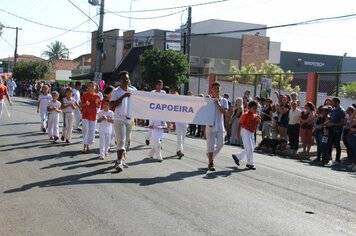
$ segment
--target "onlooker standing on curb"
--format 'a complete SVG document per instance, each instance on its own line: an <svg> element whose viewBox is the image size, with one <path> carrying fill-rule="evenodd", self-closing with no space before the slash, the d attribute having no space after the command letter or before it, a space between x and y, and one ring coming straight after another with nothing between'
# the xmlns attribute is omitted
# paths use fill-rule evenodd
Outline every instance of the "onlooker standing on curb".
<svg viewBox="0 0 356 236"><path fill-rule="evenodd" d="M272 100L269 98L268 98L264 100L264 103L261 111L262 123L262 139L266 137L270 139L271 133L270 131L272 119L272 107L271 109Z"/></svg>
<svg viewBox="0 0 356 236"><path fill-rule="evenodd" d="M259 124L260 124L261 120L257 112L257 108L258 106L256 101L252 101L248 103L248 111L243 114L238 125L236 134L238 139L241 134L242 141L243 139L244 150L238 154L231 154L236 164L239 166L242 159L247 158L247 163L246 167L249 169L255 169L254 165L253 156L255 142L254 135Z"/></svg>
<svg viewBox="0 0 356 236"><path fill-rule="evenodd" d="M341 153L341 148L340 144L343 128L344 125L346 121L345 118L346 114L344 110L340 105L340 99L338 98L333 98L332 101L332 105L333 109L331 111L330 116L330 120L327 126L330 127L329 137L330 139L330 143L336 150L336 156L335 161L332 166L338 166L340 165ZM330 149L330 157L332 157L331 152L332 154L332 146Z"/></svg>
<svg viewBox="0 0 356 236"><path fill-rule="evenodd" d="M237 97L235 103L235 107L231 122L231 133L230 144L233 145L241 145L242 143L241 139L236 139L236 132L237 126L243 113L244 113L243 99L241 97Z"/></svg>
<svg viewBox="0 0 356 236"><path fill-rule="evenodd" d="M224 136L225 132L224 127L224 117L228 108L228 101L224 98L220 96L221 86L220 88L220 83L216 82L212 84L212 97L214 100L215 109L214 110L214 125L210 126L206 126L207 153L209 162L208 166L208 170L215 171L214 163L214 159L220 151L224 144Z"/></svg>
<svg viewBox="0 0 356 236"><path fill-rule="evenodd" d="M115 165L115 169L120 172L127 166L124 162L124 160L126 157L126 147L130 140L132 127L132 123L133 119L129 116L128 105L128 98L133 90L128 86L129 82L129 73L126 71L121 71L119 74L119 79L120 85L112 93L110 105L115 108L114 123L114 127L116 136L117 148L117 161Z"/></svg>
<svg viewBox="0 0 356 236"><path fill-rule="evenodd" d="M343 128L343 137L342 135L343 142L346 148L347 153L347 157L345 161L345 164L350 164L352 161L352 157L351 140L350 125L352 121L353 118L354 108L355 107L351 106L346 109L346 120L345 124Z"/></svg>
<svg viewBox="0 0 356 236"><path fill-rule="evenodd" d="M296 101L292 101L291 106L291 108L289 112L289 117L287 133L288 133L290 149L293 154L296 154L299 147L299 139L300 123L301 111L298 107L297 109L297 103Z"/></svg>
<svg viewBox="0 0 356 236"><path fill-rule="evenodd" d="M315 118L315 107L311 102L307 102L305 106L305 110L302 111L300 119L301 126L300 127L300 133L301 141L303 145L303 150L302 154L305 155L309 155L310 149L313 142L313 138L312 131L314 126Z"/></svg>

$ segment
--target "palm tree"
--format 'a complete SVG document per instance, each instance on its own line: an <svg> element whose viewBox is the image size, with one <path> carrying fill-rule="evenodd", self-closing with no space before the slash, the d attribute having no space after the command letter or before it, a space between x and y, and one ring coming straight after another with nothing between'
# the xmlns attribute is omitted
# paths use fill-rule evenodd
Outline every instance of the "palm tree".
<svg viewBox="0 0 356 236"><path fill-rule="evenodd" d="M42 55L47 56L50 61L55 60L64 59L68 59L69 51L65 45L58 41L54 41L56 42L53 42L49 45L47 45L47 50L42 53Z"/></svg>

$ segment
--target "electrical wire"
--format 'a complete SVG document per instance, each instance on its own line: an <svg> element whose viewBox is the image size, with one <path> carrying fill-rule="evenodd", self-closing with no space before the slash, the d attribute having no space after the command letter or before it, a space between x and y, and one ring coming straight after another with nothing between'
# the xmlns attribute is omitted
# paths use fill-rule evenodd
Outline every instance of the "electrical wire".
<svg viewBox="0 0 356 236"><path fill-rule="evenodd" d="M53 29L57 29L60 30L76 32L81 33L90 33L87 31L83 31L67 29L61 27L53 26L45 24L28 19L21 16L19 16L15 14L2 9L0 9L0 11L1 11L8 14L21 19L26 21L32 23L45 27Z"/></svg>
<svg viewBox="0 0 356 236"><path fill-rule="evenodd" d="M19 45L20 46L27 46L34 45L49 41L50 40L55 39L67 33L72 32L73 32L73 29L77 28L86 23L90 20L89 19L76 26L71 29L69 29L66 31L60 34L54 36L47 39L32 43L30 43ZM96 17L98 14L92 17L92 18Z"/></svg>
<svg viewBox="0 0 356 236"><path fill-rule="evenodd" d="M75 4L70 0L66 0L70 3L81 12L86 16L99 27L100 26L96 23L98 22L96 22L88 15Z"/></svg>
<svg viewBox="0 0 356 236"><path fill-rule="evenodd" d="M1 38L9 45L13 48L15 48L11 43L7 41L4 37L0 36L0 38Z"/></svg>
<svg viewBox="0 0 356 236"><path fill-rule="evenodd" d="M144 12L161 11L177 9L185 8L190 7L200 6L214 4L228 1L230 0L217 0L219 1L214 1L202 3L187 5L171 7L164 8L152 9L141 10L129 11L113 11L111 12L118 13L139 13Z"/></svg>
<svg viewBox="0 0 356 236"><path fill-rule="evenodd" d="M139 20L148 20L162 18L174 15L179 14L185 11L186 10L181 10L177 12L172 13L164 15L151 17L136 17L126 16L120 15L114 12L108 11L106 10L107 13L110 13L117 16L124 18Z"/></svg>

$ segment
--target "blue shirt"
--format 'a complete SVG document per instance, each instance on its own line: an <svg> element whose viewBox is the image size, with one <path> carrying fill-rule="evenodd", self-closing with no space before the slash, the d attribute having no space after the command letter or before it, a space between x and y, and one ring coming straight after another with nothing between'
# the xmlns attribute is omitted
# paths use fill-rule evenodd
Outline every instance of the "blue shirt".
<svg viewBox="0 0 356 236"><path fill-rule="evenodd" d="M330 115L330 119L331 123L338 123L343 119L345 119L346 114L343 108L341 107L337 109L335 108L332 109Z"/></svg>

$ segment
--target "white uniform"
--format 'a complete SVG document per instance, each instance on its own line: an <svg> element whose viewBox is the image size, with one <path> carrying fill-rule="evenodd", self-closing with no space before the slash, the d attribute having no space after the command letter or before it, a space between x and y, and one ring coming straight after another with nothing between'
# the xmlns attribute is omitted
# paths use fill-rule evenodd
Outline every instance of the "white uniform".
<svg viewBox="0 0 356 236"><path fill-rule="evenodd" d="M113 132L113 124L107 121L108 120L104 120L97 124L99 124L99 135L100 139L99 146L100 157L104 157L108 155L108 152L111 141L111 137ZM108 111L101 110L98 114L97 118L99 119L100 118L105 115L109 120L114 120L114 112L110 110Z"/></svg>
<svg viewBox="0 0 356 236"><path fill-rule="evenodd" d="M12 80L7 82L8 93L10 97L13 97L15 89L17 88L17 86L15 82L15 81Z"/></svg>
<svg viewBox="0 0 356 236"><path fill-rule="evenodd" d="M151 130L150 128L151 132L150 143L152 148L149 155L151 156L149 157L154 157L155 155L155 153L158 160L163 160L161 153L161 144L163 137L164 132L163 127L166 127L167 125L168 124L164 121L155 121L150 120L150 126L154 126L153 127Z"/></svg>
<svg viewBox="0 0 356 236"><path fill-rule="evenodd" d="M81 113L80 108L81 107L77 106L74 111L74 122L73 127L74 129L78 129L80 125L80 122L82 118L82 114ZM80 102L80 92L74 88L72 90L72 96L79 106Z"/></svg>
<svg viewBox="0 0 356 236"><path fill-rule="evenodd" d="M129 116L128 105L129 100L126 96L116 108L115 106L114 120L114 124L117 146L117 150L123 150L125 151L131 138L132 121L133 121L132 117ZM112 96L111 101L115 101L126 93L129 93L134 90L128 87L127 92L119 87L112 92Z"/></svg>
<svg viewBox="0 0 356 236"><path fill-rule="evenodd" d="M184 144L184 142L187 130L188 124L186 123L182 123L176 122L176 127L177 145L177 152L179 151L183 152Z"/></svg>
<svg viewBox="0 0 356 236"><path fill-rule="evenodd" d="M55 110L51 110L53 111L48 112L48 136L53 138L54 137L59 137L59 112ZM48 104L48 107L51 108L56 108L60 109L61 105L62 104L58 101L54 102L52 99Z"/></svg>
<svg viewBox="0 0 356 236"><path fill-rule="evenodd" d="M47 124L46 124L48 120L48 113L47 108L49 103L52 99L52 96L50 94L44 95L45 94L40 94L38 100L40 104L39 109L40 116L41 120L41 129L46 128Z"/></svg>
<svg viewBox="0 0 356 236"><path fill-rule="evenodd" d="M146 140L149 140L151 136L151 129L149 129L146 135ZM153 92L158 93L162 93L166 94L167 93L163 90L162 90L159 92L155 90L150 91Z"/></svg>
<svg viewBox="0 0 356 236"><path fill-rule="evenodd" d="M206 133L207 147L207 151L208 153L212 152L213 154L213 158L215 158L222 148L224 144L224 137L225 133L224 122L224 118L223 114L219 111L215 104L214 105L214 125L212 126L206 126ZM225 100L227 99L221 97L219 100L222 107L227 110L228 108L228 100Z"/></svg>
<svg viewBox="0 0 356 236"><path fill-rule="evenodd" d="M70 141L72 136L73 126L74 110L72 106L68 106L70 107L65 108L62 110L63 114L63 126L62 135L66 141L67 140ZM67 99L65 96L62 101L63 104L66 105L74 104L76 102L74 98Z"/></svg>

